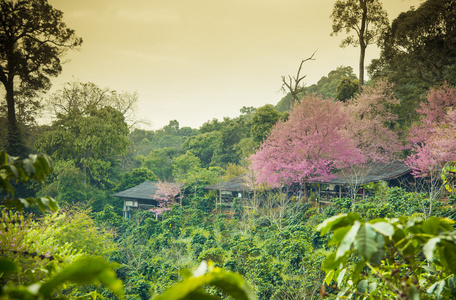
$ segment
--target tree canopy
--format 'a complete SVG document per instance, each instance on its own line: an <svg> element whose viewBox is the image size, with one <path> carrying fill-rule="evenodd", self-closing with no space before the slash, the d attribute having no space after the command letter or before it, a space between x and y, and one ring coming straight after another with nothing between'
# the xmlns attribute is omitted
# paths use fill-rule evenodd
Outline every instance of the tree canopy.
<svg viewBox="0 0 456 300"><path fill-rule="evenodd" d="M349 35L342 41L341 46L343 47L351 45L360 47L359 72L359 83L361 87L364 83L364 68L365 52L368 45L376 42L381 32L385 29L388 24L388 20L386 11L382 7L380 0L339 0L335 3L331 17L333 21L333 31L331 35L343 32ZM354 32L354 34L349 33Z"/></svg>
<svg viewBox="0 0 456 300"><path fill-rule="evenodd" d="M8 142L7 149L11 155L24 155L25 148L21 137L17 123L15 107L16 103L15 96L19 91L25 91L32 94L39 90L48 89L50 85L49 77L57 76L61 71L61 57L67 50L76 48L81 45L82 39L76 36L74 30L67 27L63 20L63 13L53 7L45 0L24 0L16 1L6 0L0 2L0 80L6 91L6 95L8 115Z"/></svg>

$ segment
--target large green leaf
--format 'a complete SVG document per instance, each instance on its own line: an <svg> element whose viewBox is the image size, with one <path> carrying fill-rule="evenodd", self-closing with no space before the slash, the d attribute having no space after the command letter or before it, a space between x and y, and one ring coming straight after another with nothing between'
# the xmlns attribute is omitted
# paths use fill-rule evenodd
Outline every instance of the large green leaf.
<svg viewBox="0 0 456 300"><path fill-rule="evenodd" d="M341 263L342 258L336 259L336 253L332 252L334 253L331 253L323 260L321 268L325 271L328 272L334 269L337 269Z"/></svg>
<svg viewBox="0 0 456 300"><path fill-rule="evenodd" d="M119 297L123 298L124 293L123 282L116 278L115 272L112 269L112 265L105 261L104 259L95 257L85 257L77 260L62 270L44 283L39 290L40 293L46 297L50 296L53 290L63 283L69 281L79 283L92 283L101 282L109 289Z"/></svg>
<svg viewBox="0 0 456 300"><path fill-rule="evenodd" d="M442 239L439 237L435 237L430 239L429 239L425 245L423 247L423 253L428 261L432 263L434 250L436 246L440 241Z"/></svg>
<svg viewBox="0 0 456 300"><path fill-rule="evenodd" d="M196 299L218 299L204 293L203 287L207 285L211 286L215 286L219 288L228 295L237 300L254 300L256 298L253 292L241 276L235 273L227 271L223 271L217 268L212 271L200 276L195 277L191 277L179 283L167 290L161 295L154 297L155 300L172 300L183 299L187 300Z"/></svg>
<svg viewBox="0 0 456 300"><path fill-rule="evenodd" d="M321 235L323 235L327 233L328 231L332 230L332 226L338 223L338 222L342 222L347 215L348 214L338 214L340 215L333 216L324 220L323 222L318 225L317 225L316 229L317 231L321 231Z"/></svg>
<svg viewBox="0 0 456 300"><path fill-rule="evenodd" d="M445 259L448 264L448 268L449 268L451 273L454 274L456 274L456 246L447 242L445 242L445 244L443 246L443 255Z"/></svg>
<svg viewBox="0 0 456 300"><path fill-rule="evenodd" d="M336 252L336 259L345 255L346 252L349 251L352 245L355 240L357 233L361 225L360 221L355 221L355 223L345 235L340 244Z"/></svg>
<svg viewBox="0 0 456 300"><path fill-rule="evenodd" d="M456 275L453 275L448 278L448 286L451 294L456 297Z"/></svg>
<svg viewBox="0 0 456 300"><path fill-rule="evenodd" d="M356 238L354 245L357 252L365 259L369 259L378 251L378 246L376 240L376 233L372 228L370 224L366 223L360 227L357 233Z"/></svg>
<svg viewBox="0 0 456 300"><path fill-rule="evenodd" d="M333 235L328 243L328 246L339 244L346 235L347 233L351 228L351 226L347 226L336 229L333 234Z"/></svg>
<svg viewBox="0 0 456 300"><path fill-rule="evenodd" d="M8 259L4 258L0 258L0 278L4 278L8 276L9 273L16 272L19 270L17 264L12 261Z"/></svg>
<svg viewBox="0 0 456 300"><path fill-rule="evenodd" d="M336 271L332 270L330 271L326 274L324 282L329 286L334 276L335 272Z"/></svg>
<svg viewBox="0 0 456 300"><path fill-rule="evenodd" d="M332 230L336 230L336 229L354 224L354 222L360 220L360 218L358 214L354 213L351 213L347 214L340 214L329 218L325 220L320 224L318 225L316 229L317 231L321 231L321 235L325 235L328 231Z"/></svg>
<svg viewBox="0 0 456 300"><path fill-rule="evenodd" d="M359 282L357 286L358 291L361 293L366 293L368 288L368 280L363 280L359 281Z"/></svg>
<svg viewBox="0 0 456 300"><path fill-rule="evenodd" d="M439 229L441 221L439 218L435 217L430 217L429 219L425 220L422 224L422 228L423 232L428 233L426 234L436 235L439 233Z"/></svg>
<svg viewBox="0 0 456 300"><path fill-rule="evenodd" d="M373 229L381 234L382 234L389 237L393 236L394 232L394 226L388 223L384 222L380 222L369 225L373 228Z"/></svg>

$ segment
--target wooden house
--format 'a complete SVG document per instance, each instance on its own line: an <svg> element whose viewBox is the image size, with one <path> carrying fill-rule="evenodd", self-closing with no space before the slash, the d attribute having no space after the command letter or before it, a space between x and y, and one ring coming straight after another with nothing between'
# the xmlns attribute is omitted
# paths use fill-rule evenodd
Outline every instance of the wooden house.
<svg viewBox="0 0 456 300"><path fill-rule="evenodd" d="M327 185L324 191L325 194L340 198L349 194L358 193L360 187L364 184L375 182L384 181L388 182L388 186L396 186L409 184L412 177L410 174L412 170L410 167L400 162L391 162L389 163L374 163L346 169L334 173L332 177L322 180L316 180L312 183ZM362 192L360 195L365 196Z"/></svg>
<svg viewBox="0 0 456 300"><path fill-rule="evenodd" d="M112 196L122 199L124 202L123 216L129 219L131 216L131 211L138 210L148 210L157 207L158 203L154 198L155 195L158 189L158 182L146 181L138 185L117 193ZM176 183L170 183L172 184L179 185Z"/></svg>
<svg viewBox="0 0 456 300"><path fill-rule="evenodd" d="M246 180L246 176L247 175L243 174L225 182L223 182L203 187L206 189L218 191L220 199L228 200L232 200L235 198L244 198L253 191L247 187Z"/></svg>

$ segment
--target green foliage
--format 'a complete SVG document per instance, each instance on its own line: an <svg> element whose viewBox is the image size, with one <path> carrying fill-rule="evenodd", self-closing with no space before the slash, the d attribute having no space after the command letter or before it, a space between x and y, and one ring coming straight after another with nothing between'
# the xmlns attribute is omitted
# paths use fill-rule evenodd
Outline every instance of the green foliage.
<svg viewBox="0 0 456 300"><path fill-rule="evenodd" d="M266 138L269 133L271 129L280 118L281 114L271 104L267 104L257 109L253 115L251 121L250 119L251 125L251 135L254 142L258 145Z"/></svg>
<svg viewBox="0 0 456 300"><path fill-rule="evenodd" d="M322 269L327 273L325 282L328 286L334 279L339 290L338 297L353 297L357 299L363 299L367 297L404 298L406 294L414 299L420 295L430 294L440 299L449 297L452 293L450 288L444 288L446 283L450 287L453 283L453 277L456 272L454 264L456 249L456 232L452 226L455 222L449 219L441 219L434 217L427 219L401 217L392 219L374 219L368 222L363 222L357 214L342 214L327 219L316 228L324 235L328 232L334 232L328 246L336 245L336 252L330 252L322 264Z"/></svg>
<svg viewBox="0 0 456 300"><path fill-rule="evenodd" d="M223 271L219 268L215 267L210 263L203 262L193 274L194 275L171 288L161 295L152 298L156 300L165 299L219 299L206 293L203 287L208 286L216 287L222 290L223 292L237 300L249 300L256 299L252 291L242 277L232 272L227 271Z"/></svg>
<svg viewBox="0 0 456 300"><path fill-rule="evenodd" d="M145 167L138 167L140 168L136 168L131 171L127 173L122 174L121 180L120 181L115 189L115 190L119 192L136 186L146 181L158 181L158 177L149 169Z"/></svg>
<svg viewBox="0 0 456 300"><path fill-rule="evenodd" d="M98 248L88 249L97 246L96 241L105 238L95 227L86 211L79 211L71 217L56 214L43 216L39 221L32 215L27 216L4 209L1 214L0 231L0 248L3 256L2 260L0 277L2 284L0 291L0 299L42 299L57 296L62 299L61 289L71 287L66 284L73 282L80 284L100 282L118 296L123 299L123 284L117 278L111 264L107 263L104 259L91 257L77 258L85 253L95 253L99 255L111 251L109 241L105 239L98 244ZM30 155L28 159L21 160L9 157L6 153L1 152L2 165L0 171L3 191L14 195L14 188L9 181L14 180L26 183L31 179L44 182L46 176L50 171L52 166L49 158L42 156ZM44 211L47 206L53 209L58 210L54 202L46 206L38 200L39 208ZM18 202L23 205L15 205L20 209L24 208L23 202ZM28 204L34 203L29 199Z"/></svg>
<svg viewBox="0 0 456 300"><path fill-rule="evenodd" d="M201 166L207 168L211 164L214 153L220 148L221 131L209 131L189 138L183 143L182 148L185 151L189 151L201 160Z"/></svg>
<svg viewBox="0 0 456 300"><path fill-rule="evenodd" d="M126 154L129 141L127 137L129 130L122 113L108 105L102 108L88 107L84 113L76 109L65 115L59 114L57 120L54 121L50 131L46 132L37 142L37 146L39 150L50 154L57 159L73 160L77 168L81 169L89 182L102 187L113 185L114 169L119 164L118 157L122 155Z"/></svg>
<svg viewBox="0 0 456 300"><path fill-rule="evenodd" d="M201 166L201 162L199 158L195 156L192 152L188 151L186 153L177 157L173 160L173 176L177 181L182 182L186 182L185 177L187 177L188 173L200 168Z"/></svg>
<svg viewBox="0 0 456 300"><path fill-rule="evenodd" d="M26 156L26 148L23 142L21 131L17 123L16 109L20 107L16 97L22 94L32 98L40 91L44 91L50 89L50 77L55 77L62 71L61 58L68 50L77 48L81 45L82 39L76 36L74 30L67 27L63 20L63 13L53 7L46 1L0 1L0 17L5 27L0 33L0 75L0 81L5 89L6 93L8 129L7 150L12 155Z"/></svg>
<svg viewBox="0 0 456 300"><path fill-rule="evenodd" d="M359 88L359 81L356 79L352 79L345 77L340 82L337 86L337 90L336 88L337 93L335 98L339 100L344 102L354 97L357 92L358 94Z"/></svg>
<svg viewBox="0 0 456 300"><path fill-rule="evenodd" d="M181 154L181 151L175 148L163 148L161 149L153 150L146 156L139 156L138 158L141 162L143 167L145 167L152 171L160 180L165 181L170 181L172 178L172 163L173 159Z"/></svg>
<svg viewBox="0 0 456 300"><path fill-rule="evenodd" d="M441 179L444 185L448 192L453 193L455 193L455 189L456 175L456 162L452 161L446 164L442 169L441 174Z"/></svg>
<svg viewBox="0 0 456 300"><path fill-rule="evenodd" d="M47 208L57 212L58 206L54 199L50 197L34 197L14 199L15 187L12 181L16 183L20 182L27 184L31 180L37 181L39 183L44 183L47 175L51 172L53 167L52 162L48 156L44 155L31 155L27 158L22 160L16 157L11 157L4 151L0 151L0 184L2 193L6 193L6 197L1 200L9 207L14 207L19 210L29 207L34 204L38 205L39 209L43 211Z"/></svg>

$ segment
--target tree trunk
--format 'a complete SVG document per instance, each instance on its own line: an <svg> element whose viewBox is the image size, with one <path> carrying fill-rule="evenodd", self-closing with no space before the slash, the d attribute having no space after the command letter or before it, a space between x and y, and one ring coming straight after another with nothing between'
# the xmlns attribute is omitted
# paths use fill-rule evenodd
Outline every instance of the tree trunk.
<svg viewBox="0 0 456 300"><path fill-rule="evenodd" d="M363 12L362 17L360 30L359 35L360 51L359 72L359 89L360 93L362 91L362 87L364 84L364 64L366 47L367 47L365 40L366 25L367 19L367 0L360 0L360 8L361 6Z"/></svg>
<svg viewBox="0 0 456 300"><path fill-rule="evenodd" d="M24 144L17 121L16 116L15 107L14 90L13 81L12 79L7 82L5 87L6 91L7 110L8 130L8 135L6 149L9 155L16 156L25 157L27 153L27 150Z"/></svg>

